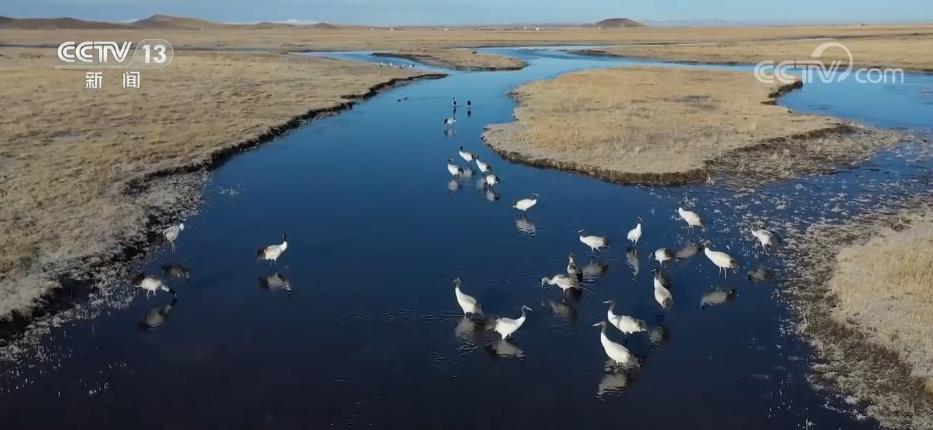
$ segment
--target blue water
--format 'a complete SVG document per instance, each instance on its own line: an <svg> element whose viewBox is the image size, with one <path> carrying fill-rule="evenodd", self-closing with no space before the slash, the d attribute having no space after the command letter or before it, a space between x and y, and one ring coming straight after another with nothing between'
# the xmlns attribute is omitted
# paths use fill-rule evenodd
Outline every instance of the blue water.
<svg viewBox="0 0 933 430"><path fill-rule="evenodd" d="M510 121L514 104L506 94L522 83L585 68L657 63L581 56L554 50L496 50L524 58L530 66L520 71L459 73L389 91L338 115L314 121L261 148L238 156L213 172L200 213L188 220L175 252L157 251L141 270L158 274L160 264L176 261L191 270L190 280L168 280L179 296L160 327L145 331L136 326L151 310L171 303L170 295L140 296L129 306L52 332L45 341L68 355L51 367L1 370L0 421L14 429L93 428L479 428L592 428L599 426L718 429L725 428L876 428L875 421L854 419L854 410L808 384L810 349L785 331L787 313L774 297L775 281L750 284L744 272L759 266L780 269L780 261L755 249L746 228L757 220L782 233L824 220L844 220L883 198L929 188L930 160L911 157L909 148L881 153L870 162L828 175L801 178L755 190L735 190L717 186L661 187L621 186L567 173L512 164L497 157L479 138L485 125ZM909 89L808 87L781 100L794 109L848 117L883 127L928 127L931 102L918 89L933 83L928 75L909 75ZM652 251L663 246L675 249L704 237L739 260L740 272L723 279L701 254L665 269L673 284L674 306L664 313L653 300L651 281ZM640 371L626 375L608 369L595 323L604 318L609 297L618 300L617 311L646 320L656 341L645 333L631 336L626 344L642 361ZM541 277L563 272L570 252L585 266L591 255L576 238L580 228L608 236L614 244L593 261L609 266L603 276L585 283L588 290L578 298L538 286ZM534 308L509 345L461 320L450 282L456 276L489 314L516 317L522 304ZM444 164L461 145L491 164L503 182L492 197L474 183L478 177L452 184ZM269 265L255 261L256 248L277 242L287 232L290 246L274 271L290 280L292 292L263 289L260 280L271 273ZM687 231L672 217L684 198L709 220L707 231ZM637 249L638 274L627 261L625 233L641 215L646 231ZM715 287L736 288L739 296L727 304L700 309L700 297ZM451 97L474 102L471 114L461 107L454 133L446 133L440 119L450 114ZM524 220L509 206L536 191L539 203ZM621 334L610 329L608 336L621 343Z"/></svg>

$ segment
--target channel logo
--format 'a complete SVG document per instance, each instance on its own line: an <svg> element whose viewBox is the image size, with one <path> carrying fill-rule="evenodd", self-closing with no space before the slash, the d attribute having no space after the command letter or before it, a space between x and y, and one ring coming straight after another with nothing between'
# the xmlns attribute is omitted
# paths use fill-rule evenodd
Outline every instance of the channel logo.
<svg viewBox="0 0 933 430"><path fill-rule="evenodd" d="M163 39L144 39L135 44L131 41L65 41L58 46L57 54L61 63L54 67L61 69L161 69L167 67L173 60L174 50L171 44Z"/></svg>

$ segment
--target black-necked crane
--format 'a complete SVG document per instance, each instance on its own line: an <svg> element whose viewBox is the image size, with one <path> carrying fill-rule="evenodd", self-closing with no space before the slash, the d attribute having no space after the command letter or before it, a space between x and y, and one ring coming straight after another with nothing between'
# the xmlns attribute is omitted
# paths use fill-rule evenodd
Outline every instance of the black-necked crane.
<svg viewBox="0 0 933 430"><path fill-rule="evenodd" d="M637 246L637 243L640 238L642 234L642 220L639 216L637 220L637 225L632 229L628 231L627 235L627 239L631 242L633 246Z"/></svg>
<svg viewBox="0 0 933 430"><path fill-rule="evenodd" d="M444 117L443 122L444 126L448 128L453 127L453 126L456 122L456 118L452 117Z"/></svg>
<svg viewBox="0 0 933 430"><path fill-rule="evenodd" d="M679 217L690 227L704 227L703 222L699 215L695 212L683 209L682 207L678 207L678 213Z"/></svg>
<svg viewBox="0 0 933 430"><path fill-rule="evenodd" d="M179 224L170 226L163 231L163 236L169 243L173 252L174 252L175 248L175 242L181 233L185 228L184 222Z"/></svg>
<svg viewBox="0 0 933 430"><path fill-rule="evenodd" d="M465 316L466 315L478 315L482 314L481 308L476 299L469 295L462 292L461 287L461 280L459 277L453 280L455 296L458 304L461 308Z"/></svg>
<svg viewBox="0 0 933 430"><path fill-rule="evenodd" d="M520 199L513 204L513 208L514 208L522 212L523 215L527 213L527 211L536 205L538 200L538 194L534 193L533 192L532 197Z"/></svg>
<svg viewBox="0 0 933 430"><path fill-rule="evenodd" d="M484 186L487 187L492 187L500 183L501 181L499 177L493 174L487 174L484 178Z"/></svg>
<svg viewBox="0 0 933 430"><path fill-rule="evenodd" d="M658 248L654 253L654 257L656 261L660 264L658 265L663 266L664 262L668 261L674 258L674 253L670 249L666 248Z"/></svg>
<svg viewBox="0 0 933 430"><path fill-rule="evenodd" d="M751 232L754 238L758 240L764 250L767 251L767 248L774 245L775 235L771 232L765 229L752 229Z"/></svg>
<svg viewBox="0 0 933 430"><path fill-rule="evenodd" d="M447 169L450 174L450 175L455 177L463 175L464 171L461 167L454 164L452 160L448 158L447 163Z"/></svg>
<svg viewBox="0 0 933 430"><path fill-rule="evenodd" d="M259 248L257 252L257 261L270 261L270 267L274 267L278 258L288 249L287 235L283 234L282 241L281 243L269 245L263 248Z"/></svg>
<svg viewBox="0 0 933 430"><path fill-rule="evenodd" d="M171 289L160 279L156 277L143 274L138 274L133 281L133 285L138 288L145 290L147 298L152 294L154 294L161 290L161 291L165 291L175 295L176 293Z"/></svg>
<svg viewBox="0 0 933 430"><path fill-rule="evenodd" d="M721 274L724 270L727 275L728 273L728 269L735 269L737 265L736 261L728 254L724 252L712 250L709 246L709 242L705 242L703 247L704 253L711 262L719 268Z"/></svg>
<svg viewBox="0 0 933 430"><path fill-rule="evenodd" d="M486 174L492 171L492 168L490 164L484 162L477 158L475 158L475 161L480 172L484 174Z"/></svg>
<svg viewBox="0 0 933 430"><path fill-rule="evenodd" d="M468 163L469 163L475 160L476 158L474 154L470 152L464 150L463 146L460 146L458 151L459 155L462 159Z"/></svg>
<svg viewBox="0 0 933 430"><path fill-rule="evenodd" d="M666 287L662 283L656 276L653 280L654 294L655 300L662 308L666 310L672 305L673 299L671 291Z"/></svg>
<svg viewBox="0 0 933 430"><path fill-rule="evenodd" d="M672 285L667 277L661 268L656 268L651 270L654 280L664 287L670 289Z"/></svg>
<svg viewBox="0 0 933 430"><path fill-rule="evenodd" d="M590 251L595 253L608 246L609 242L607 238L602 236L590 235L584 235L584 230L579 230L579 241L583 243L589 247L592 250Z"/></svg>
<svg viewBox="0 0 933 430"><path fill-rule="evenodd" d="M606 321L601 321L593 325L601 327L600 337L601 343L606 354L615 364L626 369L638 367L638 362L634 355L630 353L628 349L621 344L611 341L606 335L606 331L608 324Z"/></svg>
<svg viewBox="0 0 933 430"><path fill-rule="evenodd" d="M616 303L614 299L611 299L603 302L610 305L607 311L607 321L625 334L628 335L640 332L644 332L648 329L645 321L634 318L630 316L614 313L614 308Z"/></svg>
<svg viewBox="0 0 933 430"><path fill-rule="evenodd" d="M521 309L521 315L519 318L515 319L504 317L500 317L494 320L492 328L495 332L499 333L502 339L504 340L508 338L522 326L526 319L526 311L531 311L532 309L523 305Z"/></svg>
<svg viewBox="0 0 933 430"><path fill-rule="evenodd" d="M576 277L572 277L565 274L556 274L550 278L544 277L541 280L541 286L547 285L559 287L562 291L567 292L573 289L580 288L579 282L578 282Z"/></svg>

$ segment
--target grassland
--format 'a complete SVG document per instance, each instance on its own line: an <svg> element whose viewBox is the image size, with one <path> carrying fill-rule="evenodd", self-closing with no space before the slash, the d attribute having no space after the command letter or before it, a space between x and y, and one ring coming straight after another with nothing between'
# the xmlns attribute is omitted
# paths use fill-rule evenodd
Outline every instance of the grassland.
<svg viewBox="0 0 933 430"><path fill-rule="evenodd" d="M424 61L453 68L494 69L517 67L515 60L477 54L466 48L509 45L739 43L829 37L849 40L933 38L933 25L763 27L759 28L663 28L651 27L608 29L577 27L529 29L499 27L443 28L397 28L322 26L295 27L269 24L250 26L215 25L192 19L158 19L139 29L112 24L105 28L61 29L0 29L0 79L17 84L0 87L6 113L0 120L0 246L0 316L29 303L43 291L55 287L64 269L86 261L104 262L123 251L128 243L140 244L157 226L150 226L152 212L178 203L188 193L164 192L156 202L142 201L137 189L153 183L148 177L210 164L228 149L255 143L301 114L332 108L380 83L411 76L409 72L317 59L297 58L276 53L299 51L364 50L409 53ZM85 91L81 71L54 71L54 50L26 47L53 47L65 40L140 40L146 38L168 39L177 48L175 64L163 72L143 73L143 88L134 94L118 88L119 73L104 73L105 90ZM169 179L169 188L185 188Z"/></svg>
<svg viewBox="0 0 933 430"><path fill-rule="evenodd" d="M754 64L766 60L777 62L793 60L807 60L819 44L828 40L810 40L752 41L649 45L645 44L603 49L593 52L625 56L658 59L683 62L736 63ZM835 39L845 44L852 54L854 64L859 67L872 67L876 66L895 67L913 71L933 71L933 37L927 34L902 36L853 38ZM820 58L827 63L834 60L848 61L846 54L841 49L827 49Z"/></svg>
<svg viewBox="0 0 933 430"><path fill-rule="evenodd" d="M0 316L28 306L69 269L118 258L129 244L145 242L147 233L160 225L151 225L151 215L185 197L171 190L153 194L137 192L154 176L209 166L233 149L255 144L301 118L340 107L385 83L412 78L416 73L367 65L289 55L178 51L172 66L162 71L142 71L140 90L122 88L120 71L104 72L102 90L85 90L84 70L56 70L54 49L0 48L0 80L6 83L0 91L5 110L0 125L0 250Z"/></svg>
<svg viewBox="0 0 933 430"><path fill-rule="evenodd" d="M889 202L867 214L841 225L814 225L798 237L788 239L789 277L785 283L793 305L799 332L809 340L820 358L814 366L814 381L819 385L840 390L848 403L864 405L868 414L877 419L887 428L933 429L933 341L933 250L933 210L929 192L903 201Z"/></svg>
<svg viewBox="0 0 933 430"><path fill-rule="evenodd" d="M933 395L933 211L903 213L895 226L897 230L887 227L879 227L871 240L843 248L836 257L837 266L829 287L838 299L838 305L834 310L834 318L843 323L851 322L860 327L872 341L894 351L911 367L913 376L922 381L927 390Z"/></svg>
<svg viewBox="0 0 933 430"><path fill-rule="evenodd" d="M788 88L760 83L749 73L651 68L622 68L578 72L564 75L552 80L536 82L518 88L513 94L519 102L514 123L490 126L484 136L489 145L506 157L538 165L576 171L612 181L635 183L680 183L707 178L709 170L726 170L746 176L787 177L797 172L829 167L826 161L849 154L856 148L894 142L890 136L880 140L870 132L825 116L795 114L773 103L774 96ZM820 163L807 163L810 157Z"/></svg>

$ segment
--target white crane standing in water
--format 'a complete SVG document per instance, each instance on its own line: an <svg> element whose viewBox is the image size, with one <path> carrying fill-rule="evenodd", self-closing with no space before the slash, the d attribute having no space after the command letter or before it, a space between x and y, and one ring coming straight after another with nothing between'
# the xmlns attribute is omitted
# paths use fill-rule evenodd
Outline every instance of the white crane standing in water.
<svg viewBox="0 0 933 430"><path fill-rule="evenodd" d="M543 277L541 281L541 286L544 286L545 284L559 287L562 291L567 292L567 291L575 288L579 288L580 286L576 278L563 274L556 274L550 278Z"/></svg>
<svg viewBox="0 0 933 430"><path fill-rule="evenodd" d="M627 335L640 332L645 332L647 328L645 321L636 319L626 315L616 314L614 312L614 308L616 303L614 299L611 299L603 302L610 305L607 311L607 318L608 322L617 328L622 332Z"/></svg>
<svg viewBox="0 0 933 430"><path fill-rule="evenodd" d="M601 321L593 325L601 327L600 340L606 354L616 365L626 369L636 367L638 367L638 363L634 355L624 346L618 343L611 341L606 335L606 329L608 325L606 321Z"/></svg>
<svg viewBox="0 0 933 430"><path fill-rule="evenodd" d="M161 290L161 291L165 291L175 295L175 292L172 290L159 278L143 274L138 274L133 281L133 285L146 291L147 298L152 294L154 294Z"/></svg>
<svg viewBox="0 0 933 430"><path fill-rule="evenodd" d="M475 160L476 158L474 154L470 152L468 152L464 150L463 146L460 146L459 149L458 154L459 152L460 157L468 163L469 163Z"/></svg>
<svg viewBox="0 0 933 430"><path fill-rule="evenodd" d="M703 228L704 226L703 222L699 215L695 212L683 209L682 207L678 207L678 214L681 219L686 222L689 227L699 227Z"/></svg>
<svg viewBox="0 0 933 430"><path fill-rule="evenodd" d="M592 253L599 252L602 248L607 247L609 243L607 238L602 236L590 235L583 235L584 230L579 230L579 240L590 248Z"/></svg>
<svg viewBox="0 0 933 430"><path fill-rule="evenodd" d="M461 291L461 280L459 277L453 280L455 295L456 299L464 314L465 315L478 315L482 314L481 308L476 299L471 296L466 294Z"/></svg>
<svg viewBox="0 0 933 430"><path fill-rule="evenodd" d="M497 176L493 174L487 174L484 178L483 182L485 187L492 187L500 183L501 182L498 176Z"/></svg>
<svg viewBox="0 0 933 430"><path fill-rule="evenodd" d="M484 174L486 174L492 171L492 167L489 164L484 162L477 158L475 158L475 161L480 172Z"/></svg>
<svg viewBox="0 0 933 430"><path fill-rule="evenodd" d="M656 275L653 280L654 294L656 301L663 309L667 310L671 305L673 301L672 293L663 283L662 279L660 279Z"/></svg>
<svg viewBox="0 0 933 430"><path fill-rule="evenodd" d="M767 251L767 248L774 245L775 235L771 232L765 229L752 229L751 233L758 241L761 245L764 250Z"/></svg>
<svg viewBox="0 0 933 430"><path fill-rule="evenodd" d="M283 234L282 241L280 244L275 244L260 248L257 252L257 261L264 261L262 260L270 261L270 267L272 267L276 264L277 260L288 248L287 235Z"/></svg>
<svg viewBox="0 0 933 430"><path fill-rule="evenodd" d="M492 329L499 334L503 340L507 339L510 336L522 326L526 319L526 311L531 311L532 309L523 305L521 309L521 315L519 318L515 319L504 317L497 318L492 325Z"/></svg>
<svg viewBox="0 0 933 430"><path fill-rule="evenodd" d="M163 231L163 236L169 243L173 252L174 252L175 248L175 242L181 233L185 228L184 222L179 224L170 226Z"/></svg>
<svg viewBox="0 0 933 430"><path fill-rule="evenodd" d="M514 203L513 208L514 208L522 212L523 216L526 212L537 204L538 194L534 193L533 192L532 197L518 200Z"/></svg>
<svg viewBox="0 0 933 430"><path fill-rule="evenodd" d="M640 238L642 234L642 221L641 217L638 217L638 221L636 227L628 231L627 235L627 239L632 242L632 246L637 246L637 243Z"/></svg>
<svg viewBox="0 0 933 430"><path fill-rule="evenodd" d="M451 159L447 159L447 169L450 174L455 177L463 175L464 171L461 167L455 165Z"/></svg>
<svg viewBox="0 0 933 430"><path fill-rule="evenodd" d="M448 128L451 128L456 123L456 119L453 117L445 117L443 121L444 126Z"/></svg>
<svg viewBox="0 0 933 430"><path fill-rule="evenodd" d="M663 267L664 262L674 259L674 253L670 249L666 248L660 248L655 251L654 256L659 265Z"/></svg>
<svg viewBox="0 0 933 430"><path fill-rule="evenodd" d="M728 254L724 252L712 250L709 246L709 242L705 242L703 247L704 253L711 262L719 268L721 274L724 270L727 276L728 272L728 269L735 269L737 265L736 261Z"/></svg>

